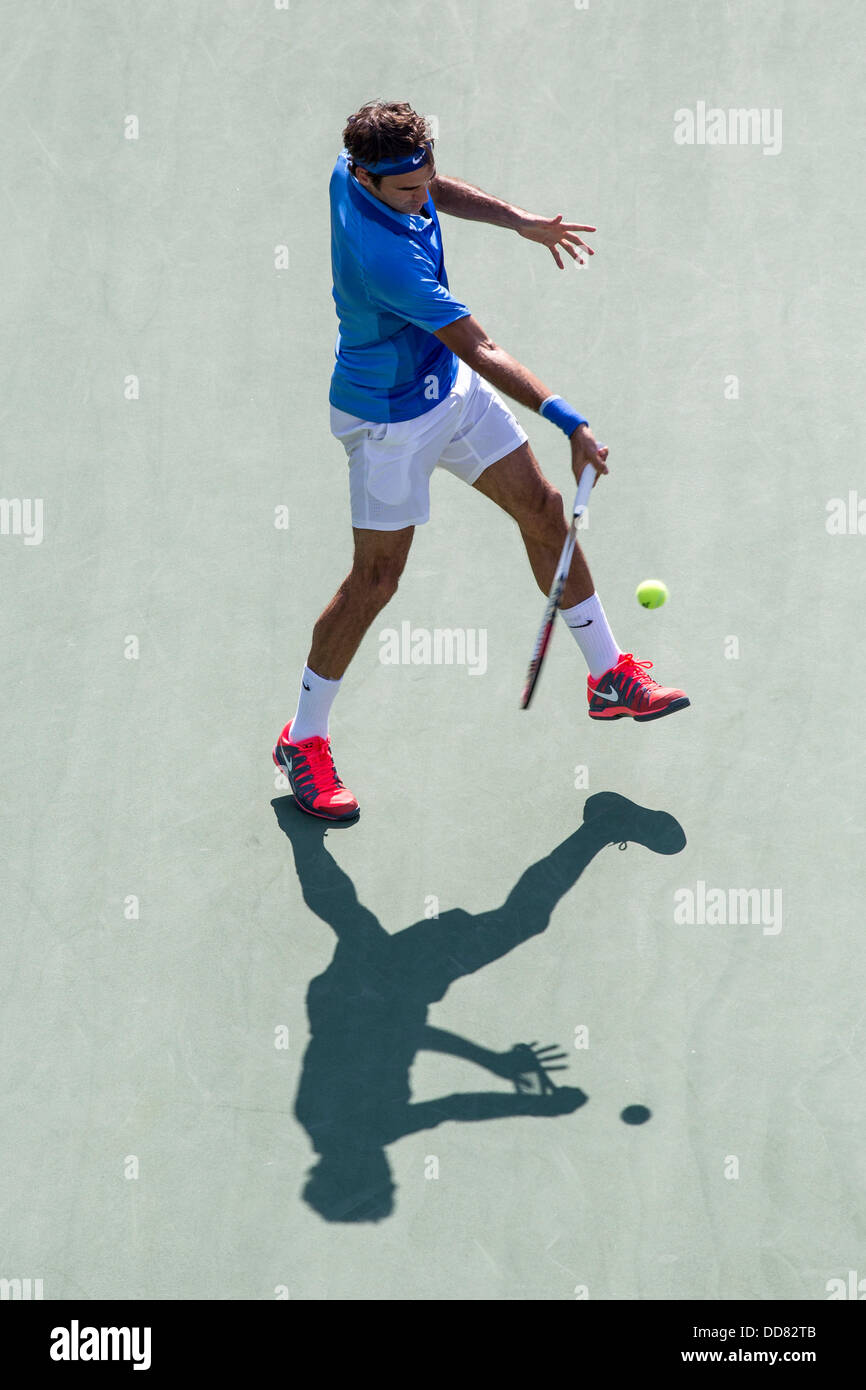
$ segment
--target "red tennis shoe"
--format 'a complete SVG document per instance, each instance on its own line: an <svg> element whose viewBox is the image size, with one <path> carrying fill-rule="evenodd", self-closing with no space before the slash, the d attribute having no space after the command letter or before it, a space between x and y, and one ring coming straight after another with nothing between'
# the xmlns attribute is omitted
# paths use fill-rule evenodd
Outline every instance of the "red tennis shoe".
<svg viewBox="0 0 866 1390"><path fill-rule="evenodd" d="M640 722L657 719L688 706L691 702L682 690L663 687L647 674L653 662L636 660L631 652L621 655L616 665L598 678L588 677L587 690L589 705L588 714L593 719L608 720L629 716Z"/></svg>
<svg viewBox="0 0 866 1390"><path fill-rule="evenodd" d="M314 736L295 744L290 738L291 721L284 728L273 751L273 760L277 767L286 774L297 804L310 814L333 821L353 820L359 813L359 803L337 775L330 747L330 739Z"/></svg>

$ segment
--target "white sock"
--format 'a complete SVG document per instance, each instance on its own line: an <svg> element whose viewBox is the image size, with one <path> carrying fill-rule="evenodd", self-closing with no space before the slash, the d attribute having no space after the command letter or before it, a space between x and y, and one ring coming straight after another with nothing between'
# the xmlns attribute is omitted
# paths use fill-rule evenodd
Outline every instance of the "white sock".
<svg viewBox="0 0 866 1390"><path fill-rule="evenodd" d="M562 616L577 642L586 661L592 678L597 678L616 665L622 653L614 639L603 608L597 594L593 593L591 597L568 609L561 610Z"/></svg>
<svg viewBox="0 0 866 1390"><path fill-rule="evenodd" d="M298 704L292 723L289 736L294 743L315 736L327 738L330 708L340 688L341 679L331 680L321 677L305 666L303 672Z"/></svg>

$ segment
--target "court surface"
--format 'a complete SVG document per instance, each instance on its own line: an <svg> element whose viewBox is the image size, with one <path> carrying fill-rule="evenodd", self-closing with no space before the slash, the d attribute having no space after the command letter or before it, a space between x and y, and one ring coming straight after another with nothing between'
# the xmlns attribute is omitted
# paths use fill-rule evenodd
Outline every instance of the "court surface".
<svg viewBox="0 0 866 1390"><path fill-rule="evenodd" d="M864 1278L862 735L858 732L866 483L862 453L863 15L849 4L485 0L441 5L215 3L6 3L2 105L3 740L1 1277L44 1280L44 1298L395 1300L827 1299L830 1279ZM584 664L560 628L529 712L517 700L542 609L514 525L482 496L440 476L398 594L367 635L332 712L336 766L363 804L358 825L328 832L296 811L269 754L293 709L312 624L348 568L351 546L344 455L327 428L334 335L326 187L346 116L372 96L405 100L438 119L438 168L534 211L598 225L592 265L558 272L548 252L509 232L442 217L450 285L494 338L585 413L612 453L581 537L617 640L691 695L691 709L656 723L596 725L586 717ZM527 1096L480 1064L533 1040L567 1052L553 1099ZM557 429L516 407L547 475L570 497L569 451ZM658 575L671 589L666 608L642 611L634 586ZM421 1047L425 1026L453 1034L450 1053ZM312 1187L311 1125L326 1152ZM402 659L385 664L390 629Z"/></svg>

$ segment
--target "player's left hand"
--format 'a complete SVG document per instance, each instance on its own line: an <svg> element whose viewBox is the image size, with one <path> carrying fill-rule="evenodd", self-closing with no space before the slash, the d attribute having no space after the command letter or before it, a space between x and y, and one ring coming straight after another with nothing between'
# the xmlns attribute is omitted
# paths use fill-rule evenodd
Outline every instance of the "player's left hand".
<svg viewBox="0 0 866 1390"><path fill-rule="evenodd" d="M564 270L564 264L558 248L562 247L572 258L582 265L586 264L583 253L592 256L595 251L575 233L585 231L594 232L597 228L589 225L567 223L563 222L561 213L556 217L548 219L528 213L523 224L518 227L519 235L545 246L549 249L558 267Z"/></svg>
<svg viewBox="0 0 866 1390"><path fill-rule="evenodd" d="M509 1052L502 1055L500 1074L510 1080L518 1093L533 1093L550 1094L557 1088L547 1073L567 1069L557 1063L565 1059L567 1054L558 1050L557 1045L539 1046L537 1042L529 1044L517 1044Z"/></svg>

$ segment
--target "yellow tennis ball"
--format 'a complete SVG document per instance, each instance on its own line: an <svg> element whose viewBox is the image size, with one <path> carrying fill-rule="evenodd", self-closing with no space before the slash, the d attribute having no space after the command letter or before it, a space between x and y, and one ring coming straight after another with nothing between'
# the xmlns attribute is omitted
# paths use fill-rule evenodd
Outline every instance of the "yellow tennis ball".
<svg viewBox="0 0 866 1390"><path fill-rule="evenodd" d="M636 597L643 607L653 609L662 606L668 598L668 589L662 581L654 579L641 582L636 591Z"/></svg>

